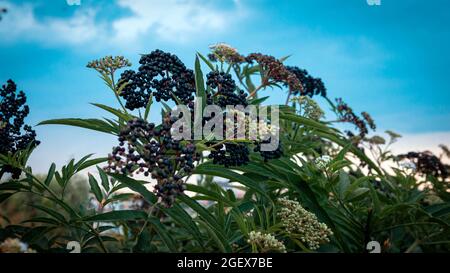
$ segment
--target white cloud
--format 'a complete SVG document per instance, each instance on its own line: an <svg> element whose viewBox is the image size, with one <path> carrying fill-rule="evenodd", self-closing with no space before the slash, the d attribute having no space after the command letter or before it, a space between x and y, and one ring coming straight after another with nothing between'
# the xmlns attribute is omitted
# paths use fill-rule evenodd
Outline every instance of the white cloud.
<svg viewBox="0 0 450 273"><path fill-rule="evenodd" d="M118 7L131 14L122 17L102 21L98 19L98 10L81 5L71 17L65 17L48 16L36 17L35 6L31 4L14 4L10 1L0 1L0 5L8 8L9 12L0 25L0 33L6 41L29 40L45 44L70 45L95 45L95 47L108 47L112 44L123 46L129 46L151 38L180 43L196 40L201 37L205 37L214 32L221 32L229 29L232 22L236 22L245 15L241 2L228 0L231 5L232 9L224 10L217 6L217 2L200 0L116 0Z"/></svg>
<svg viewBox="0 0 450 273"><path fill-rule="evenodd" d="M96 12L92 9L86 9L77 11L73 16L69 18L45 17L41 19L37 19L34 11L35 7L31 4L15 5L8 2L0 2L0 6L6 6L8 13L0 25L0 33L5 41L13 41L17 39L22 39L40 42L46 44L53 44L51 43L79 45L91 41L99 35L100 31L100 26L95 21Z"/></svg>
<svg viewBox="0 0 450 273"><path fill-rule="evenodd" d="M203 32L216 31L220 31L224 30L231 18L235 18L237 10L229 12L217 9L203 1L186 0L182 1L178 0L167 0L163 1L155 0L119 0L118 5L131 11L134 15L120 19L113 22L114 33L117 40L136 40L142 35L151 31L157 34L161 38L168 40L182 41L193 38L197 35Z"/></svg>

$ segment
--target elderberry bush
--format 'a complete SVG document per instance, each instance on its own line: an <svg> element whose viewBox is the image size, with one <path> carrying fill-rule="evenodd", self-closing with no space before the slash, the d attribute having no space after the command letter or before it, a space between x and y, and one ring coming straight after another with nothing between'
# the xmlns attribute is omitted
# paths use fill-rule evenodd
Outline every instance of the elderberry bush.
<svg viewBox="0 0 450 273"><path fill-rule="evenodd" d="M450 166L445 163L450 156L448 146L442 146L443 155L435 155L429 152L412 152L402 155L394 155L389 146L402 136L387 130L388 140L379 135L371 135L376 128L374 120L366 111L358 114L340 98L336 101L329 98L322 81L296 66L286 65L292 60L259 53L244 55L231 46L221 43L210 47L211 51L208 58L197 52L193 72L176 56L159 50L143 55L137 70L126 70L117 78L115 73L132 65L124 56L108 56L89 63L88 67L97 71L117 100L117 105L93 104L106 112L109 117L84 119L77 118L49 120L39 124L71 125L115 136L117 140L109 155L70 161L59 169L53 163L44 175L36 174L26 165L15 165L18 173L26 171L26 175L0 183L0 251L67 252L68 242L81 241L80 252L225 252L252 253L293 252L365 252L369 242L380 242L381 252L450 252L449 176ZM34 131L23 122L29 112L23 92L17 92L15 84L9 80L0 90L2 96L1 111L0 165L12 158L12 154L37 143ZM176 115L168 109L176 104L187 104L190 112L194 114L199 98L204 99L201 106L217 105L214 117L195 119L206 125L219 115L224 121L223 133L234 138L214 139L209 134L200 138L178 139L184 129L177 126L185 113ZM238 108L230 109L225 106L260 106L273 113L267 97L275 97L280 116L256 117ZM82 203L71 203L74 178L81 178L90 192ZM17 204L32 203L34 210L22 219L14 218ZM356 128L356 133L342 131L334 125L348 123ZM322 109L320 102L328 103L335 116L330 118ZM268 152L262 147L269 144L278 145ZM25 224L11 225L6 217ZM90 168L86 179L79 173ZM258 123L257 129L246 125ZM246 137L236 136L244 130ZM271 142L276 135L280 143Z"/></svg>

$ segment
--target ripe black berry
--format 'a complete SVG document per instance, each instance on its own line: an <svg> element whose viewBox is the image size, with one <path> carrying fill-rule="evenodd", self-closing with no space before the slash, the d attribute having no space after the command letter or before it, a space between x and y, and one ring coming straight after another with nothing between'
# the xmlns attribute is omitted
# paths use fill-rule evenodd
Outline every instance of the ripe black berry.
<svg viewBox="0 0 450 273"><path fill-rule="evenodd" d="M238 89L235 82L230 74L223 72L213 71L208 73L206 77L207 79L206 84L213 90L213 94L207 94L207 105L216 104L223 108L229 105L234 106L238 105L247 106L248 104L246 97L248 97L243 90Z"/></svg>
<svg viewBox="0 0 450 273"><path fill-rule="evenodd" d="M167 101L175 97L186 105L194 99L193 95L195 92L195 83L194 74L192 70L186 68L186 67L177 56L159 50L155 50L149 54L142 56L139 63L141 64L138 71L128 70L123 72L119 81L119 85L127 83L120 94L126 101L126 107L131 110L143 107L147 105L151 92L157 101Z"/></svg>
<svg viewBox="0 0 450 273"><path fill-rule="evenodd" d="M214 147L214 150L209 154L209 158L212 159L214 164L218 164L227 167L246 165L249 161L249 152L248 148L246 144L237 143L233 143L229 143L221 144Z"/></svg>

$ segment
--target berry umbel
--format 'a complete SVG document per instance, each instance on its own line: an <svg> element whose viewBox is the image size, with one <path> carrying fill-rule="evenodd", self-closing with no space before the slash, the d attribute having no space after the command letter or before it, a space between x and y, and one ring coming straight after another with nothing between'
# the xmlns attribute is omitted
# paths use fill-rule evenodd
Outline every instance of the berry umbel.
<svg viewBox="0 0 450 273"><path fill-rule="evenodd" d="M0 89L0 154L13 154L18 151L26 149L30 145L38 145L40 141L36 141L36 133L30 126L25 124L24 119L29 115L29 108L26 104L26 94L22 91L17 92L17 85L12 80L8 80L6 85L3 85ZM5 173L11 173L14 179L18 179L21 173L21 170L9 165L2 165L0 172L0 178Z"/></svg>
<svg viewBox="0 0 450 273"><path fill-rule="evenodd" d="M161 126L157 126L142 119L136 118L129 121L124 129L122 129L119 135L119 146L115 147L109 157L107 171L129 175L137 174L141 173L156 180L157 183L154 188L156 195L161 198L162 202L168 207L172 206L176 197L184 191L185 187L183 178L189 176L192 172L194 168L194 163L198 160L200 156L196 151L195 145L188 141L179 141L172 138L170 130L172 125L176 120L173 116L166 115Z"/></svg>
<svg viewBox="0 0 450 273"><path fill-rule="evenodd" d="M185 105L194 100L195 86L194 74L192 70L188 69L177 56L160 50L156 50L148 54L142 56L139 62L140 64L138 71L127 70L122 73L119 84L127 83L120 94L126 101L126 108L132 110L146 106L152 93L157 102L170 100L179 101Z"/></svg>

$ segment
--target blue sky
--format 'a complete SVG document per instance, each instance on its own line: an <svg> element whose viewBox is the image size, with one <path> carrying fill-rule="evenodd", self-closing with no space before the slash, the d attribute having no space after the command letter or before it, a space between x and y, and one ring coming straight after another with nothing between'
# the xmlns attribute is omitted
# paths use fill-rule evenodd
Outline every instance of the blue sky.
<svg viewBox="0 0 450 273"><path fill-rule="evenodd" d="M406 134L450 132L450 82L448 78L450 59L450 0L381 0L381 6L369 6L365 0L276 0L215 0L81 0L81 6L68 6L65 0L43 1L0 0L0 6L8 7L9 11L0 23L0 83L12 77L27 94L31 110L28 121L33 124L45 119L67 117L98 117L102 113L89 106L90 102L114 103L113 97L105 88L94 72L84 67L88 61L106 55L124 55L136 64L140 53L147 53L157 48L177 54L188 66L192 67L195 51L207 52L209 45L219 42L229 43L245 54L258 51L279 57L293 54L286 63L306 68L313 75L322 78L328 88L329 97L343 97L357 112L366 111L372 114L381 132L387 128ZM44 143L39 149L42 156L64 149L67 156L88 152L94 142L100 151L108 149L114 140L78 129L48 126L36 128ZM270 102L282 102L281 96L277 95Z"/></svg>

